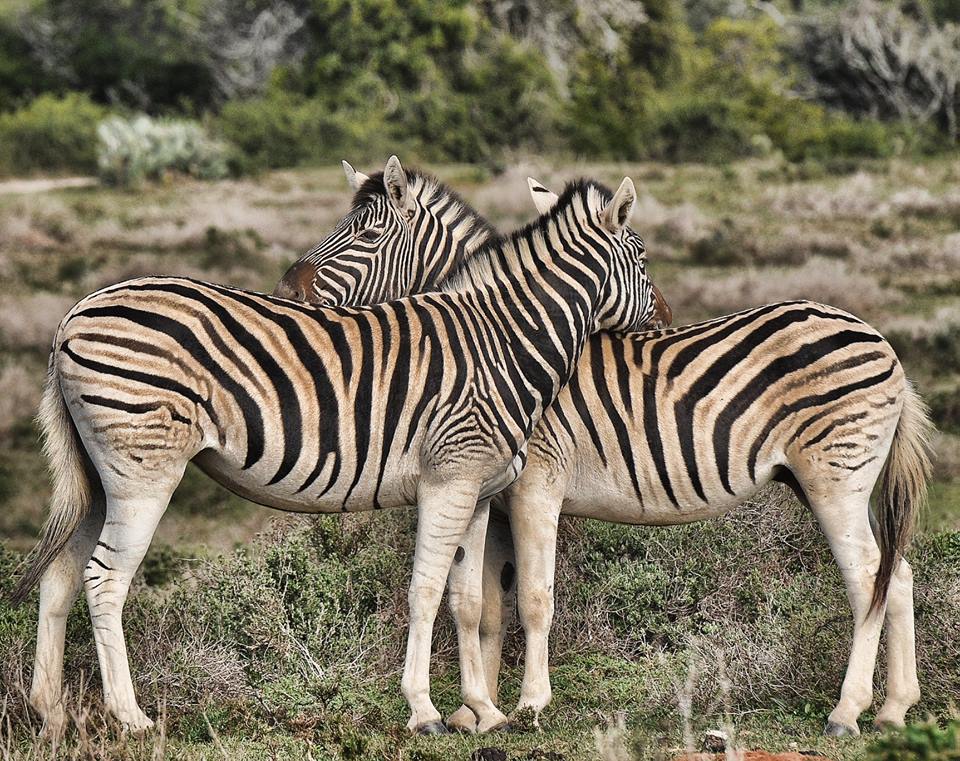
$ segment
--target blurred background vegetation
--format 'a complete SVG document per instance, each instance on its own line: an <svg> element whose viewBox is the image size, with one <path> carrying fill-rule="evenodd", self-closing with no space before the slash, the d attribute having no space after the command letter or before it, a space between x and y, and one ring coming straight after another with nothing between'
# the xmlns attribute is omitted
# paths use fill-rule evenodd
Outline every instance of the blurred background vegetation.
<svg viewBox="0 0 960 761"><path fill-rule="evenodd" d="M61 0L1 0L0 5L0 173L93 172L98 167L108 181L136 180L170 168L210 176L331 161L348 150L358 161L394 151L424 160L504 165L511 153L566 154L589 158L718 162L780 150L791 161L922 155L955 148L960 107L960 4L955 0L859 0L851 4L828 0L645 0L410 0ZM142 114L167 122L162 135ZM164 157L141 157L148 145Z"/></svg>
<svg viewBox="0 0 960 761"><path fill-rule="evenodd" d="M915 570L922 702L911 716L955 717L960 685L960 379L960 1L632 0L0 0L0 594L40 529L49 487L33 421L54 328L73 302L97 288L143 274L180 274L269 292L291 261L316 243L346 211L349 195L338 160L372 173L393 153L440 176L504 232L534 216L524 178L531 174L555 189L581 174L612 184L629 173L640 191L633 224L648 244L651 273L683 324L779 299L809 298L847 308L889 337L940 427L931 504L909 556ZM942 732L927 724L898 739L823 740L819 735L844 671L851 625L840 576L812 517L785 491L774 486L724 520L671 528L630 528L573 519L562 523L552 664L555 698L540 733L442 739L408 739L399 682L414 515L403 510L367 516L283 517L236 498L190 467L164 518L124 612L133 672L141 702L164 729L135 742L99 717L99 683L86 606L79 601L69 621L66 679L79 731L52 756L26 704L37 606L0 607L0 758L64 758L465 758L480 745L501 745L512 759L595 759L597 724L607 759L664 758L687 742L684 734L732 720L743 747L818 749L832 759L939 757L928 748L954 745L959 725ZM459 706L454 630L442 614L436 644L434 696L445 714ZM507 637L502 706L511 710L519 693L522 642L516 622ZM625 710L627 728L605 718Z"/></svg>

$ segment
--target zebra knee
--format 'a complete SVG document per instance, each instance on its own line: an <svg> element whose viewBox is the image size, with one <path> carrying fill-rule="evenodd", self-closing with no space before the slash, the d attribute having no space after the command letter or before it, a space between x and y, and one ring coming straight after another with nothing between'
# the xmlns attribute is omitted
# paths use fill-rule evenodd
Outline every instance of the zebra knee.
<svg viewBox="0 0 960 761"><path fill-rule="evenodd" d="M473 629L479 627L482 619L482 600L479 594L456 592L451 590L449 594L449 608L454 619L459 626Z"/></svg>

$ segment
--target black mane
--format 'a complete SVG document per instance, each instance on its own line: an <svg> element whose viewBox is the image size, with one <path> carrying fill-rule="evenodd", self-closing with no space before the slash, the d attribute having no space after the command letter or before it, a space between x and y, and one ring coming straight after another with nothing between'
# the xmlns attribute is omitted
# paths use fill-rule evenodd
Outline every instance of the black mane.
<svg viewBox="0 0 960 761"><path fill-rule="evenodd" d="M460 206L460 212L454 223L458 223L469 217L473 220L477 228L486 230L490 240L498 239L500 234L473 206L466 201L455 191L432 175L417 169L404 169L409 184L413 184L419 181L432 185L441 196L454 202ZM379 171L369 176L354 194L351 205L351 212L381 197L386 197L386 190L383 180L383 172Z"/></svg>
<svg viewBox="0 0 960 761"><path fill-rule="evenodd" d="M586 197L587 193L592 189L598 192L605 202L609 202L614 194L604 185L594 180L579 178L569 182L559 196L557 201L551 209L522 227L508 234L493 238L480 247L473 256L457 263L437 285L440 290L447 287L472 266L475 266L478 260L484 259L492 263L497 254L502 254L507 244L514 248L519 241L529 238L536 233L547 234L550 227L561 214L565 212L575 197Z"/></svg>

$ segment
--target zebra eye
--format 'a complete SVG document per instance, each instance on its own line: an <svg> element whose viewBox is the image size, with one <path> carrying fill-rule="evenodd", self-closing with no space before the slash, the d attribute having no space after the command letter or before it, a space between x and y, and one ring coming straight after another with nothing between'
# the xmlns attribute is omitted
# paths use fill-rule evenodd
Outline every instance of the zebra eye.
<svg viewBox="0 0 960 761"><path fill-rule="evenodd" d="M380 236L380 231L372 228L369 228L364 230L360 233L358 237L362 240L366 242L373 242L377 240Z"/></svg>

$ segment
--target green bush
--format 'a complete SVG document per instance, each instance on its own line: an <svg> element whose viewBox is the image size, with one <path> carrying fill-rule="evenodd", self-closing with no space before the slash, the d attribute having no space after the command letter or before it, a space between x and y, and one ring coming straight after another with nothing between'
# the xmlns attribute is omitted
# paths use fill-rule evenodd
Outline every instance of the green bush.
<svg viewBox="0 0 960 761"><path fill-rule="evenodd" d="M700 161L718 163L729 161L751 154L753 149L751 124L740 104L719 94L677 94L658 98L646 126L645 152L649 157L672 162Z"/></svg>
<svg viewBox="0 0 960 761"><path fill-rule="evenodd" d="M144 114L128 119L112 117L100 124L97 130L98 140L97 164L100 177L105 183L126 186L136 185L146 179L158 179L170 172L176 172L203 179L219 179L228 175L227 148L224 144L209 138L199 123L179 120L154 120Z"/></svg>
<svg viewBox="0 0 960 761"><path fill-rule="evenodd" d="M67 171L89 173L96 171L96 132L98 123L103 119L105 111L82 94L71 93L61 98L50 94L42 95L17 111L0 115L0 172L11 174L23 174L41 171Z"/></svg>
<svg viewBox="0 0 960 761"><path fill-rule="evenodd" d="M881 737L869 746L867 755L870 761L960 761L960 721L951 721L944 727L938 726L934 720L910 725L901 731Z"/></svg>
<svg viewBox="0 0 960 761"><path fill-rule="evenodd" d="M346 152L360 160L372 154L377 141L388 142L390 132L385 124L374 114L351 110L334 112L320 99L312 99L275 91L264 97L228 102L212 125L217 133L239 149L239 155L234 158L237 170L242 172L293 166L308 162L330 161L339 158Z"/></svg>

